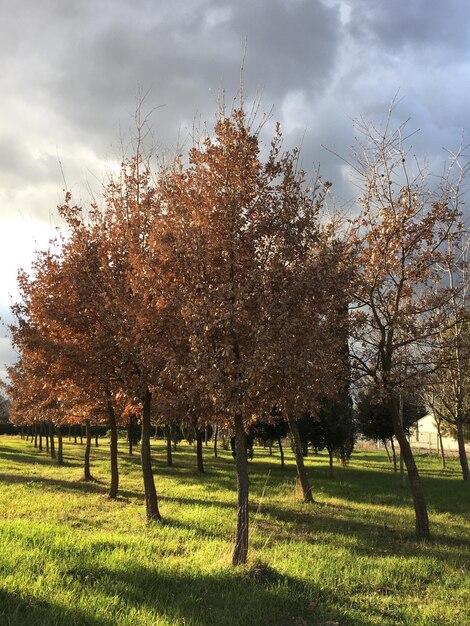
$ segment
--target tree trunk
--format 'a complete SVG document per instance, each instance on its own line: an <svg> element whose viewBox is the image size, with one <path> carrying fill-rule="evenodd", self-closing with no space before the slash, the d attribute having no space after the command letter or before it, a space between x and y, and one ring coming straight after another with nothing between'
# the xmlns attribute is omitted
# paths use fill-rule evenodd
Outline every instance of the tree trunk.
<svg viewBox="0 0 470 626"><path fill-rule="evenodd" d="M42 425L42 429L44 433L46 449L46 453L49 454L50 450L49 443L49 434L48 423L46 426L46 422L43 422Z"/></svg>
<svg viewBox="0 0 470 626"><path fill-rule="evenodd" d="M387 456L389 463L392 463L392 461L390 453L388 449L387 443L385 438L383 441L383 444L387 454Z"/></svg>
<svg viewBox="0 0 470 626"><path fill-rule="evenodd" d="M111 468L111 482L108 497L113 500L117 497L119 482L118 459L118 438L116 417L115 414L111 399L108 398L107 406L110 429L110 446Z"/></svg>
<svg viewBox="0 0 470 626"><path fill-rule="evenodd" d="M73 429L74 433L74 444L77 444L77 425L75 425Z"/></svg>
<svg viewBox="0 0 470 626"><path fill-rule="evenodd" d="M70 425L68 428L68 440L71 441L71 438L72 428Z"/></svg>
<svg viewBox="0 0 470 626"><path fill-rule="evenodd" d="M283 469L285 464L284 461L284 454L281 438L279 438L278 441L279 448L281 460L281 466Z"/></svg>
<svg viewBox="0 0 470 626"><path fill-rule="evenodd" d="M390 439L393 457L393 464L395 474L398 470L397 465L397 460L396 453L393 436Z"/></svg>
<svg viewBox="0 0 470 626"><path fill-rule="evenodd" d="M208 428L207 423L204 430L204 441L206 448L208 445Z"/></svg>
<svg viewBox="0 0 470 626"><path fill-rule="evenodd" d="M248 538L249 524L248 507L249 485L246 445L246 437L243 422L243 418L241 414L237 414L234 419L235 433L236 466L237 478L237 494L238 498L237 521L236 538L235 545L232 557L232 564L235 566L246 563L248 551Z"/></svg>
<svg viewBox="0 0 470 626"><path fill-rule="evenodd" d="M201 430L197 426L195 427L196 439L196 446L197 468L199 473L204 473L203 454L203 435Z"/></svg>
<svg viewBox="0 0 470 626"><path fill-rule="evenodd" d="M173 465L172 453L172 449L171 434L169 429L167 427L166 432L166 441L167 461L167 466L170 467Z"/></svg>
<svg viewBox="0 0 470 626"><path fill-rule="evenodd" d="M409 443L402 428L399 412L398 403L392 399L389 403L390 413L391 413L395 434L400 446L400 451L407 469L410 487L412 495L415 514L415 530L417 538L426 539L430 537L429 522L426 504L417 466Z"/></svg>
<svg viewBox="0 0 470 626"><path fill-rule="evenodd" d="M444 448L443 444L441 426L441 422L436 420L436 424L438 433L438 444L440 449L441 463L442 468L445 469L446 465L446 461Z"/></svg>
<svg viewBox="0 0 470 626"><path fill-rule="evenodd" d="M95 447L99 447L98 432L98 430L96 426L95 428Z"/></svg>
<svg viewBox="0 0 470 626"><path fill-rule="evenodd" d="M129 451L129 455L133 455L133 438L134 434L133 423L133 415L131 414L129 418L128 427L128 437Z"/></svg>
<svg viewBox="0 0 470 626"><path fill-rule="evenodd" d="M91 431L90 420L86 418L85 422L86 438L86 442L84 458L84 465L83 476L82 480L87 481L92 481L93 479L90 470L90 464L91 442Z"/></svg>
<svg viewBox="0 0 470 626"><path fill-rule="evenodd" d="M464 433L463 424L461 420L456 421L457 433L457 437L459 453L459 458L462 471L462 476L464 481L470 481L469 472L469 467L468 460L466 455Z"/></svg>
<svg viewBox="0 0 470 626"><path fill-rule="evenodd" d="M314 502L313 496L303 459L302 449L302 445L299 430L295 418L288 415L287 418L289 426L293 439L298 477L302 488L304 502Z"/></svg>
<svg viewBox="0 0 470 626"><path fill-rule="evenodd" d="M83 425L80 425L80 444L83 445L83 439L84 429Z"/></svg>
<svg viewBox="0 0 470 626"><path fill-rule="evenodd" d="M64 465L63 454L63 438L62 433L60 427L55 427L56 432L57 436L58 445L57 456L57 461L58 465Z"/></svg>
<svg viewBox="0 0 470 626"><path fill-rule="evenodd" d="M215 427L214 438L214 456L217 457L218 455L218 451L217 447L218 443L218 436L219 428L217 423Z"/></svg>
<svg viewBox="0 0 470 626"><path fill-rule="evenodd" d="M55 459L56 457L55 447L54 436L53 426L52 422L49 422L48 425L50 441L50 455L52 459Z"/></svg>
<svg viewBox="0 0 470 626"><path fill-rule="evenodd" d="M334 474L333 454L333 450L334 449L328 448L329 462L329 474L330 478L333 478Z"/></svg>
<svg viewBox="0 0 470 626"><path fill-rule="evenodd" d="M37 448L38 446L38 430L37 423L34 423L34 448Z"/></svg>
<svg viewBox="0 0 470 626"><path fill-rule="evenodd" d="M42 436L43 438L43 422L41 422L39 428L39 450L42 451L43 449Z"/></svg>
<svg viewBox="0 0 470 626"><path fill-rule="evenodd" d="M161 516L159 512L157 496L151 462L151 449L150 445L151 427L151 404L152 396L151 392L147 388L143 400L142 425L141 454L141 459L145 496L147 521L157 521L161 520Z"/></svg>

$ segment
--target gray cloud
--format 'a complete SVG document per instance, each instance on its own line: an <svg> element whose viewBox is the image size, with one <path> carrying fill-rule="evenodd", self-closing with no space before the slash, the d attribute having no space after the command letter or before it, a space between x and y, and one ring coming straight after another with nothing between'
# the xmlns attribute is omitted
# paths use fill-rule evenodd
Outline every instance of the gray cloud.
<svg viewBox="0 0 470 626"><path fill-rule="evenodd" d="M369 0L188 0L174 3L169 0L23 0L3 0L0 27L0 59L2 63L0 115L0 219L10 220L7 230L0 227L0 260L9 290L21 247L28 263L36 228L44 242L56 204L60 202L64 185L57 154L61 160L68 185L78 197L87 197L86 182L98 187L106 169L101 163L120 155L119 129L129 135L138 89L151 90L143 109L159 107L152 116L156 141L168 147L188 138L195 116L213 122L219 86L224 86L229 107L237 90L246 39L244 85L247 102L263 91L261 110L274 109L274 117L282 122L287 146L303 142L303 166L321 162L324 177L332 180L339 203L350 201L356 190L350 185L343 163L332 151L347 157L354 138L352 119L362 114L377 123L384 118L390 100L398 90L404 99L395 112L397 124L411 115L410 129L422 129L413 139L413 149L421 156L427 154L434 167L446 156L441 147L453 147L459 142L461 129L467 124L470 96L468 89L470 74L470 14L465 0L397 0L388 3ZM15 262L7 263L1 249L15 252ZM18 245L12 243L13 223L18 220Z"/></svg>

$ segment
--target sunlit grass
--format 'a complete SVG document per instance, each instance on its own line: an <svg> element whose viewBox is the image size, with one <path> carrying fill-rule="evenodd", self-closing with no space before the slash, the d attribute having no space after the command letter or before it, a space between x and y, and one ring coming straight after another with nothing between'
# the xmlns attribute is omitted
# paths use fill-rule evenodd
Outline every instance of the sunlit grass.
<svg viewBox="0 0 470 626"><path fill-rule="evenodd" d="M464 626L470 623L467 610L470 605L470 492L460 477L456 460L442 471L436 458L418 458L430 510L433 540L419 544L413 537L414 520L408 490L401 488L399 477L393 474L383 454L357 451L348 468L337 468L335 479L328 478L327 459L321 455L306 458L317 502L312 507L297 499L293 458L289 450L286 455L287 468L281 469L278 455L257 448L251 465L251 536L249 566L233 570L230 563L235 521L236 482L231 454L223 449L216 460L210 447L205 449L206 474L197 476L194 448L182 444L174 455L175 467L166 468L163 442L154 443L155 473L163 523L146 525L138 454L130 458L123 442L120 454L121 494L117 502L106 499L109 468L106 440L92 450L92 473L98 482L80 483L83 446L65 442L66 466L59 467L20 438L0 438L0 625L25 626L111 625L274 626L327 624L356 625Z"/></svg>

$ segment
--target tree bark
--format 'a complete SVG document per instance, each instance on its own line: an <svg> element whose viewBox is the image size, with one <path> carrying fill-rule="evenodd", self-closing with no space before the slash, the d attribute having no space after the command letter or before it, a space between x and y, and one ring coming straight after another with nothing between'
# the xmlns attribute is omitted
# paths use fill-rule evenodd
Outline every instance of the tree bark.
<svg viewBox="0 0 470 626"><path fill-rule="evenodd" d="M195 427L196 439L196 446L197 468L199 473L204 473L203 452L203 435L201 430L197 426Z"/></svg>
<svg viewBox="0 0 470 626"><path fill-rule="evenodd" d="M436 424L438 433L438 440L439 444L438 444L440 449L441 463L442 468L445 469L446 465L446 461L444 448L443 443L441 427L441 425L440 421L436 420Z"/></svg>
<svg viewBox="0 0 470 626"><path fill-rule="evenodd" d="M232 557L232 565L236 566L247 562L248 547L249 522L248 509L249 483L246 444L246 437L244 429L243 418L241 414L237 414L234 419L235 433L235 438L237 485L237 495L238 499L237 520L236 536L235 545Z"/></svg>
<svg viewBox="0 0 470 626"><path fill-rule="evenodd" d="M334 474L333 454L333 450L330 448L328 448L329 462L329 474L330 478L333 478Z"/></svg>
<svg viewBox="0 0 470 626"><path fill-rule="evenodd" d="M46 453L49 454L50 450L49 445L49 438L48 425L45 424L47 423L43 421L42 424L42 429L44 434L45 440L46 449Z"/></svg>
<svg viewBox="0 0 470 626"><path fill-rule="evenodd" d="M278 441L279 448L281 460L281 466L283 469L285 465L284 458L284 454L281 438L279 438Z"/></svg>
<svg viewBox="0 0 470 626"><path fill-rule="evenodd" d="M311 487L310 486L308 477L304 463L302 451L302 445L299 430L295 419L288 414L287 419L293 439L298 477L302 488L304 502L308 502L313 503L314 501Z"/></svg>
<svg viewBox="0 0 470 626"><path fill-rule="evenodd" d="M107 406L110 429L110 446L111 468L111 482L108 496L110 500L117 497L119 482L118 459L118 438L116 417L115 414L111 399L109 397L108 400Z"/></svg>
<svg viewBox="0 0 470 626"><path fill-rule="evenodd" d="M63 436L60 427L55 427L56 432L57 436L58 445L57 456L57 461L58 465L64 465L63 454Z"/></svg>
<svg viewBox="0 0 470 626"><path fill-rule="evenodd" d="M215 427L214 438L214 455L217 459L218 453L218 447L217 449L218 443L218 436L219 428L217 423Z"/></svg>
<svg viewBox="0 0 470 626"><path fill-rule="evenodd" d="M389 452L386 440L385 438L383 441L383 444L387 454L387 456L389 463L392 463L392 458L391 460L390 452Z"/></svg>
<svg viewBox="0 0 470 626"><path fill-rule="evenodd" d="M162 519L158 508L158 502L151 462L151 450L150 446L151 426L151 404L152 396L151 392L147 389L144 395L143 401L142 424L141 459L145 496L147 521L158 521Z"/></svg>
<svg viewBox="0 0 470 626"><path fill-rule="evenodd" d="M83 481L92 481L93 479L90 469L90 464L91 442L91 431L90 420L86 418L85 422L86 438L86 442L84 458Z"/></svg>
<svg viewBox="0 0 470 626"><path fill-rule="evenodd" d="M459 458L462 471L462 476L464 481L470 481L469 472L469 467L468 460L466 454L465 445L464 430L462 420L456 421L457 433L458 448L459 452Z"/></svg>
<svg viewBox="0 0 470 626"><path fill-rule="evenodd" d="M42 436L43 438L43 422L40 423L39 432L39 450L42 451L43 449Z"/></svg>
<svg viewBox="0 0 470 626"><path fill-rule="evenodd" d="M415 528L416 536L421 539L426 539L430 537L429 525L429 521L426 504L417 466L409 443L402 428L399 412L398 403L392 399L389 403L390 413L391 413L395 435L399 443L402 456L407 469L410 487L412 495L415 514Z"/></svg>
<svg viewBox="0 0 470 626"><path fill-rule="evenodd" d="M37 423L34 423L34 448L37 448L38 446L38 430Z"/></svg>
<svg viewBox="0 0 470 626"><path fill-rule="evenodd" d="M133 426L133 415L131 414L129 418L128 427L128 437L129 451L129 455L133 455L133 437L134 433Z"/></svg>
<svg viewBox="0 0 470 626"><path fill-rule="evenodd" d="M52 422L49 422L48 425L49 434L50 442L50 455L52 459L56 458L55 446L54 437L54 433L53 426Z"/></svg>
<svg viewBox="0 0 470 626"><path fill-rule="evenodd" d="M398 471L397 462L396 452L394 442L393 435L390 439L392 451L393 459L393 464L395 474Z"/></svg>
<svg viewBox="0 0 470 626"><path fill-rule="evenodd" d="M172 446L170 429L166 427L166 440L167 462L167 466L170 467L173 465L172 452Z"/></svg>

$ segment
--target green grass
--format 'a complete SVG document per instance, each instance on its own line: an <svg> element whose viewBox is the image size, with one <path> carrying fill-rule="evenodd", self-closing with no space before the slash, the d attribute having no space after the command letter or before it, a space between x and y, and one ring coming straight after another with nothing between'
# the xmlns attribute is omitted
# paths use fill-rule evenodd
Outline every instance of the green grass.
<svg viewBox="0 0 470 626"><path fill-rule="evenodd" d="M310 456L307 461L317 504L305 505L297 499L293 457L288 451L286 470L281 470L278 456L257 448L250 468L252 509L249 565L234 569L230 565L235 519L235 479L233 458L224 450L216 460L210 448L205 449L206 473L200 477L195 472L195 449L181 444L173 468L166 468L163 442L154 445L156 483L164 522L146 525L138 454L130 458L123 443L120 454L121 496L117 501L106 500L109 462L105 440L92 453L92 471L98 482L80 483L82 446L65 442L66 467L58 467L29 443L14 437L0 437L0 625L23 626L142 626L255 626L356 625L465 626L470 624L470 489L461 481L456 460L443 472L437 459L424 456L418 459L430 511L433 540L421 544L413 538L414 521L408 490L401 487L398 475L393 474L383 454L357 451L348 468L337 468L335 478L330 480L325 455Z"/></svg>

